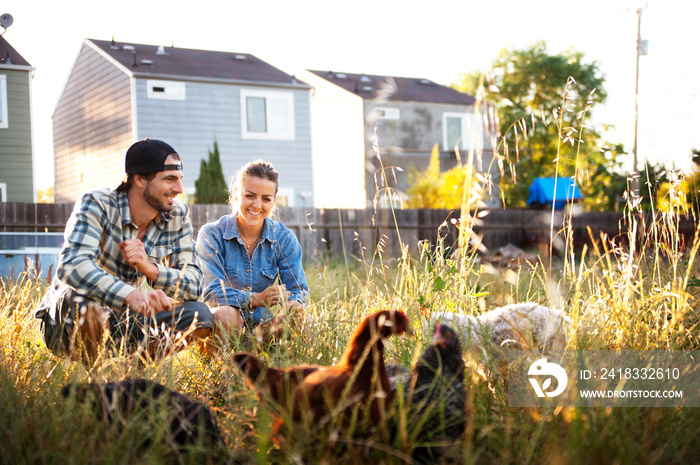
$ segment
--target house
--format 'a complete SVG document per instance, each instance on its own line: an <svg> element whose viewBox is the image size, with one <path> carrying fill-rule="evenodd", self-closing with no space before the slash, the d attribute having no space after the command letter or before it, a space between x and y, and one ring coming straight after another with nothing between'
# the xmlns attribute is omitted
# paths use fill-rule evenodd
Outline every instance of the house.
<svg viewBox="0 0 700 465"><path fill-rule="evenodd" d="M497 167L492 162L496 129L490 107L484 107L480 110L474 97L426 79L370 75L328 71L304 70L294 76L313 87L312 108L312 138L315 194L317 207L362 208L373 205L376 193L381 205L387 205L390 196L394 201L405 197L411 172L423 171L428 167L433 146L439 143L441 172L459 165L460 160L466 163L471 148L477 169L482 172L489 171L496 177Z"/></svg>
<svg viewBox="0 0 700 465"><path fill-rule="evenodd" d="M280 173L279 202L286 206L313 206L310 118L310 87L291 76L250 54L201 50L90 39L84 40L59 99L53 117L54 159L55 180L54 191L56 202L74 202L82 192L98 187L116 187L124 176L124 154L133 142L147 137L163 139L177 150L183 161L185 190L189 199L194 193L194 183L199 175L200 165L217 140L225 176L230 177L246 162L261 158L273 163Z"/></svg>
<svg viewBox="0 0 700 465"><path fill-rule="evenodd" d="M32 140L31 107L31 87L34 68L0 35L0 202L36 202L37 195L34 183L34 174L35 166Z"/></svg>

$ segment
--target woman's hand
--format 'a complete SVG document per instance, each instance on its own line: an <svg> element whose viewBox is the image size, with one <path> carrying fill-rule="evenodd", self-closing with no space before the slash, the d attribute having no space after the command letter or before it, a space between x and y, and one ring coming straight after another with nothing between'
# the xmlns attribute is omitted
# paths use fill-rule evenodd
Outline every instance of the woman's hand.
<svg viewBox="0 0 700 465"><path fill-rule="evenodd" d="M307 320L304 315L305 309L301 303L294 301L287 303L284 307L280 309L273 319L266 321L255 327L254 332L262 341L270 341L274 338L281 338L285 336L285 327L287 336L290 337L290 330L299 331L303 331L304 325Z"/></svg>
<svg viewBox="0 0 700 465"><path fill-rule="evenodd" d="M286 303L290 297L291 293L287 291L285 285L272 285L261 292L252 294L250 301L250 307L258 307L260 306L269 308L278 305Z"/></svg>

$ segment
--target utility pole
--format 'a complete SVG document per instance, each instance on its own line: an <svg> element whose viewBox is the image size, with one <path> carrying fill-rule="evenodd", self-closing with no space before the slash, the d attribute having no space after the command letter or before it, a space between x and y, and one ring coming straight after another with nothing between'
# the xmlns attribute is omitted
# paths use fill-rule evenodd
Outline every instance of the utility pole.
<svg viewBox="0 0 700 465"><path fill-rule="evenodd" d="M640 7L637 11L638 18L637 37L636 58L635 81L635 115L634 122L633 145L633 166L631 187L635 197L639 197L639 179L640 177L638 167L638 147L637 142L638 120L638 91L639 69L639 58L643 51L640 31L641 27L641 22L642 10Z"/></svg>

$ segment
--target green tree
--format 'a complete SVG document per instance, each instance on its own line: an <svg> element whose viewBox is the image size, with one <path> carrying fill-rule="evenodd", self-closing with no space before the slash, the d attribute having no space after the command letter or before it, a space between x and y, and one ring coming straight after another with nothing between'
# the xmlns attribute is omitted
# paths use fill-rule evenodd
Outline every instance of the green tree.
<svg viewBox="0 0 700 465"><path fill-rule="evenodd" d="M607 211L611 210L620 211L625 203L624 193L628 188L628 178L623 169L619 158L626 153L622 144L615 145L604 145L600 150L602 155L599 166L589 167L588 178L579 184L583 186L582 192L585 196L584 200L589 209L595 211Z"/></svg>
<svg viewBox="0 0 700 465"><path fill-rule="evenodd" d="M691 157L692 161L696 168L700 168L700 149L692 148L691 151Z"/></svg>
<svg viewBox="0 0 700 465"><path fill-rule="evenodd" d="M678 180L671 179L668 172L663 166L653 165L648 161L646 161L644 167L640 172L639 184L640 194L640 205L639 209L643 211L651 211L654 206L658 204L659 195L662 190L667 191L668 189L664 185L672 182L676 183Z"/></svg>
<svg viewBox="0 0 700 465"><path fill-rule="evenodd" d="M589 123L590 115L595 106L605 101L604 78L596 63L585 63L583 53L571 50L563 54L551 55L542 41L527 49L504 49L493 63L490 71L484 74L472 72L462 75L452 87L474 95L479 95L497 108L501 133L501 145L499 149L504 158L504 169L499 184L505 205L516 207L525 206L533 179L542 176L574 176L584 196L584 202L591 210L605 210L611 208L616 195L609 193L601 194L598 186L611 184L618 168L616 156L624 150L618 145L608 147L602 143L601 136Z"/></svg>
<svg viewBox="0 0 700 465"><path fill-rule="evenodd" d="M214 145L213 150L208 150L208 162L203 159L201 160L199 177L195 182L195 204L223 204L227 202L229 197L228 188L223 173L217 141L214 141Z"/></svg>

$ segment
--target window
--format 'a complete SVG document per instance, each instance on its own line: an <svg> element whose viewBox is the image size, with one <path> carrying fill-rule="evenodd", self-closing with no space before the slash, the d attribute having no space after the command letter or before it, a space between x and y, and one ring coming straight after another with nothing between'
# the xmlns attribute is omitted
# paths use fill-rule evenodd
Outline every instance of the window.
<svg viewBox="0 0 700 465"><path fill-rule="evenodd" d="M444 149L451 150L459 144L461 149L463 143L462 138L464 133L466 133L465 126L465 116L460 114L454 115L444 114Z"/></svg>
<svg viewBox="0 0 700 465"><path fill-rule="evenodd" d="M276 196L275 203L277 206L284 207L294 207L294 188L284 187L280 187Z"/></svg>
<svg viewBox="0 0 700 465"><path fill-rule="evenodd" d="M443 146L444 150L453 150L458 143L459 150L467 150L471 149L478 150L483 150L483 122L480 114L466 113L443 113Z"/></svg>
<svg viewBox="0 0 700 465"><path fill-rule="evenodd" d="M392 208L403 209L405 205L408 200L408 196L404 193L399 191L393 190L386 191L382 191L379 195L378 200L378 204L380 208Z"/></svg>
<svg viewBox="0 0 700 465"><path fill-rule="evenodd" d="M7 202L7 184L5 183L0 183L0 202Z"/></svg>
<svg viewBox="0 0 700 465"><path fill-rule="evenodd" d="M293 94L289 92L241 89L241 115L242 137L248 139L294 140L294 105Z"/></svg>
<svg viewBox="0 0 700 465"><path fill-rule="evenodd" d="M186 99L186 89L185 82L158 80L147 80L147 97L150 99L177 100L181 101Z"/></svg>
<svg viewBox="0 0 700 465"><path fill-rule="evenodd" d="M0 75L0 128L9 128L8 120L7 101L6 79L6 75Z"/></svg>
<svg viewBox="0 0 700 465"><path fill-rule="evenodd" d="M376 117L378 119L396 120L400 119L400 108L382 107L378 107L373 110Z"/></svg>
<svg viewBox="0 0 700 465"><path fill-rule="evenodd" d="M253 133L267 133L267 120L266 103L265 98L249 96L246 100L247 131Z"/></svg>

